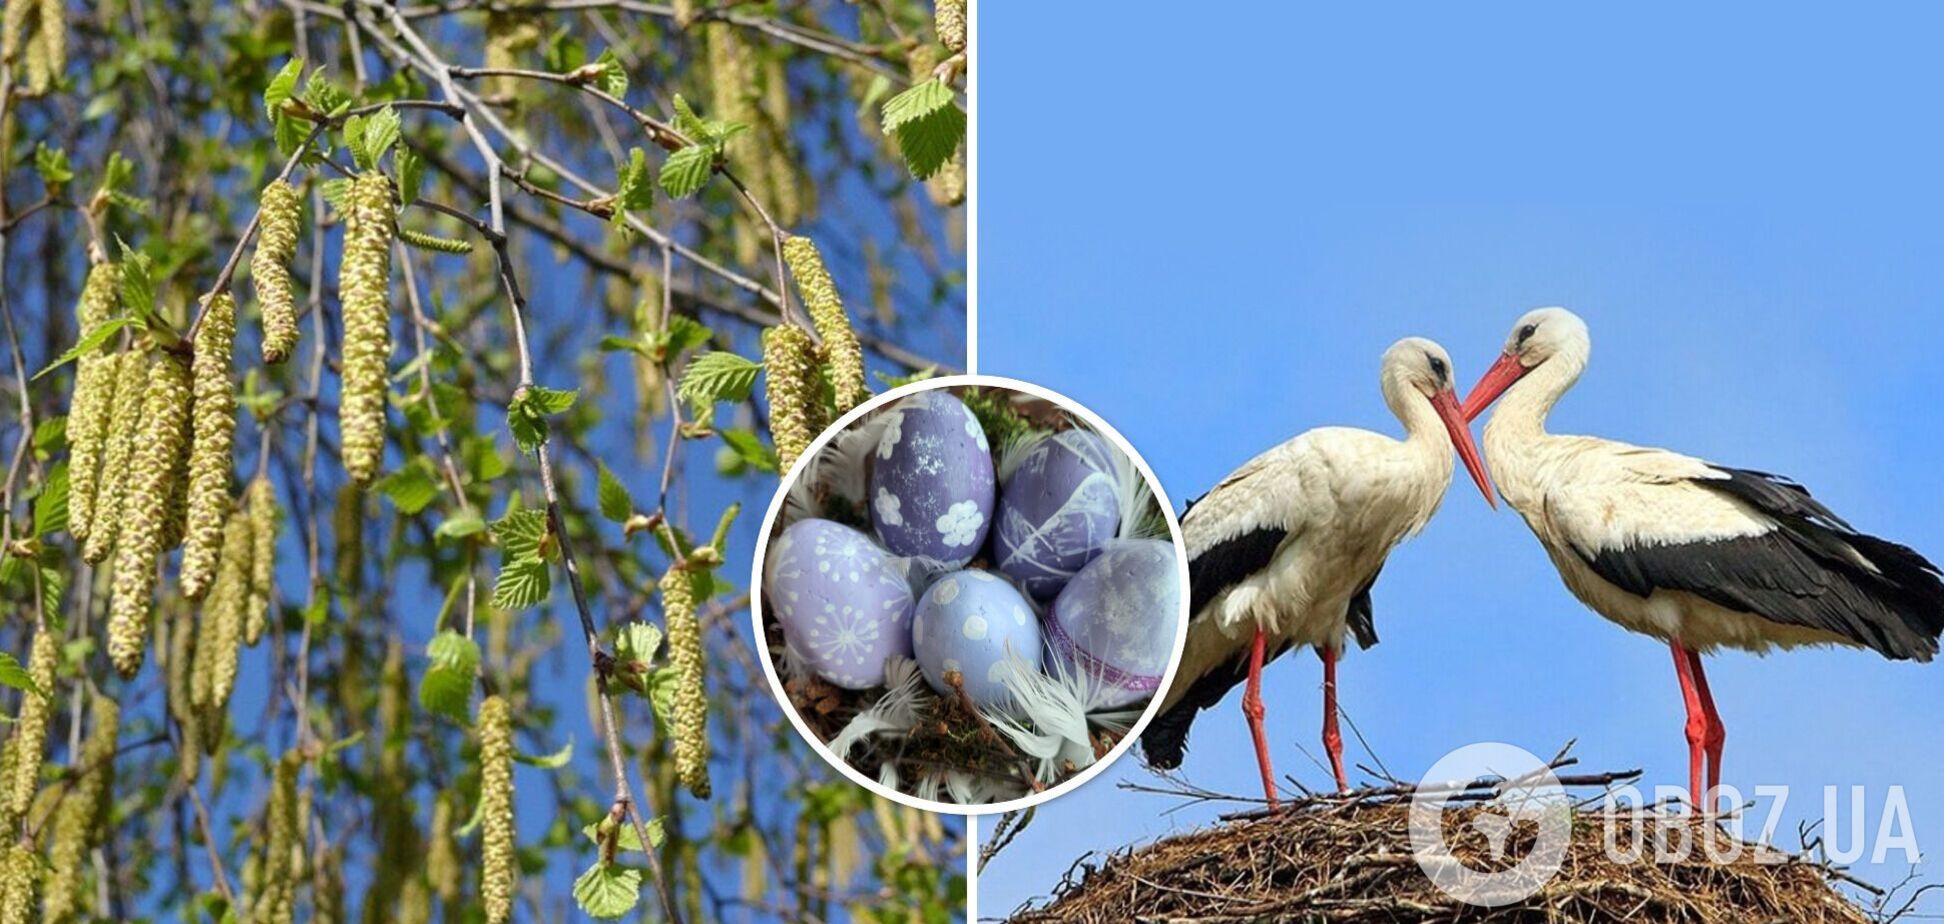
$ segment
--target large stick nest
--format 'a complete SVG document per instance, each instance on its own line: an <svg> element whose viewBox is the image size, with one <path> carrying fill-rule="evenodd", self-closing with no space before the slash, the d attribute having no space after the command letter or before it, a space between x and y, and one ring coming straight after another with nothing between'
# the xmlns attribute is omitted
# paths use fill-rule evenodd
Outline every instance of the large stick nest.
<svg viewBox="0 0 1944 924"><path fill-rule="evenodd" d="M1255 921L1350 922L1542 922L1583 921L1677 922L1870 922L1876 919L1837 889L1834 869L1744 843L1737 859L1720 863L1704 850L1685 851L1677 862L1656 862L1655 843L1714 843L1721 858L1733 841L1724 829L1691 816L1651 810L1620 815L1574 812L1570 844L1558 874L1527 899L1493 909L1468 905L1440 891L1418 866L1409 841L1409 801L1387 798L1318 801L1298 810L1251 816L1113 855L1099 866L1077 864L1049 902L1024 908L1011 919L1018 922L1232 922ZM1454 804L1443 815L1445 837L1454 855L1472 869L1508 869L1527 856L1538 834L1535 821L1514 821L1495 860L1482 826L1473 823L1486 807ZM1646 846L1638 862L1616 863L1604 847L1610 822L1620 843L1637 832Z"/></svg>

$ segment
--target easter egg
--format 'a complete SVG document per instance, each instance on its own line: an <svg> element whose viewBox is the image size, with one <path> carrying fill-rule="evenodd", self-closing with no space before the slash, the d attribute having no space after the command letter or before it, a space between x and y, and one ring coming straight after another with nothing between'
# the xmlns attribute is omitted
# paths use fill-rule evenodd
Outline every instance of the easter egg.
<svg viewBox="0 0 1944 924"><path fill-rule="evenodd" d="M804 519L788 526L770 546L765 564L765 593L789 647L822 679L847 689L867 689L885 683L885 659L891 655L910 656L913 594L900 566L865 533L830 520Z"/></svg>
<svg viewBox="0 0 1944 924"><path fill-rule="evenodd" d="M995 476L989 443L976 417L957 397L941 389L912 395L887 412L872 462L869 484L871 522L886 548L898 556L926 558L954 568L968 563L981 548L988 533L995 500Z"/></svg>
<svg viewBox="0 0 1944 924"><path fill-rule="evenodd" d="M968 697L980 707L1004 707L1012 699L1004 678L1022 663L1036 671L1041 660L1042 640L1039 621L1024 597L1009 582L985 571L969 570L949 573L937 579L920 598L913 623L913 642L918 663L929 685L947 696L954 693L944 677L948 671L959 671Z"/></svg>
<svg viewBox="0 0 1944 924"><path fill-rule="evenodd" d="M1027 451L1002 484L994 529L994 558L996 566L1038 600L1050 599L1113 538L1121 520L1114 452L1100 435L1081 429L1070 429L1050 436Z"/></svg>
<svg viewBox="0 0 1944 924"><path fill-rule="evenodd" d="M1181 591L1175 546L1163 540L1130 540L1112 543L1074 576L1051 604L1046 625L1049 659L1091 678L1089 709L1123 707L1149 697L1159 688L1173 652L1180 616Z"/></svg>

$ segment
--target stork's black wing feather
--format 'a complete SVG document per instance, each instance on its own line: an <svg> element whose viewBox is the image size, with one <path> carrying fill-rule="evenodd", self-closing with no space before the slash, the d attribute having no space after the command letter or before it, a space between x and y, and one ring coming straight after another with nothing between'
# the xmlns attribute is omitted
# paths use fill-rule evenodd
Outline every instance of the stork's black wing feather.
<svg viewBox="0 0 1944 924"><path fill-rule="evenodd" d="M1360 649L1366 650L1377 644L1379 640L1374 625L1374 615L1371 592L1382 570L1382 564L1364 583L1350 601L1346 616L1347 625L1354 637Z"/></svg>
<svg viewBox="0 0 1944 924"><path fill-rule="evenodd" d="M1191 618L1198 617L1204 607L1218 595L1268 566L1288 535L1288 530L1264 525L1214 544L1191 559L1189 564L1190 578Z"/></svg>
<svg viewBox="0 0 1944 924"><path fill-rule="evenodd" d="M1247 681L1249 653L1245 647L1237 658L1219 665L1193 681L1187 693L1165 712L1155 717L1143 731L1140 740L1142 753L1148 764L1158 769L1175 769L1183 760L1189 728L1199 712L1219 704L1234 687ZM1288 652L1292 646L1285 640L1281 645L1265 654L1265 665Z"/></svg>
<svg viewBox="0 0 1944 924"><path fill-rule="evenodd" d="M1598 575L1626 591L1645 597L1657 589L1686 591L1726 608L1779 623L1835 633L1893 659L1929 660L1937 653L1939 635L1944 632L1944 585L1937 567L1906 546L1856 531L1793 481L1762 472L1715 466L1727 479L1694 479L1692 483L1743 502L1776 521L1779 527L1763 534L1689 543L1609 549L1581 556Z"/></svg>

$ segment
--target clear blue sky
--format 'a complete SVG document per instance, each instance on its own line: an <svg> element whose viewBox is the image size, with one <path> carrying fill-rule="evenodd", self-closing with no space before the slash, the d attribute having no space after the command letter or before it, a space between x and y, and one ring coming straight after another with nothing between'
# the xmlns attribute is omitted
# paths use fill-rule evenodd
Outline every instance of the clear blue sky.
<svg viewBox="0 0 1944 924"><path fill-rule="evenodd" d="M1092 407L1144 452L1178 506L1256 452L1312 426L1344 423L1398 433L1377 392L1377 356L1395 338L1423 334L1447 345L1467 386L1484 370L1517 315L1539 305L1569 305L1591 324L1593 365L1554 415L1554 429L1630 440L1796 476L1853 523L1944 560L1944 494L1936 487L1944 434L1935 405L1944 394L1944 184L1939 183L1940 10L1641 7L1329 7L1260 4L1192 15L1176 4L990 4L981 9L979 371L1039 381ZM1548 754L1573 737L1588 769L1645 768L1647 785L1685 783L1683 712L1666 647L1608 624L1573 600L1516 514L1491 512L1461 475L1426 533L1397 551L1373 595L1382 645L1345 661L1341 702L1393 773L1414 777L1450 748L1497 739ZM1944 853L1944 665L1894 664L1854 650L1714 657L1709 671L1727 728L1726 781L1795 788L1780 842L1793 847L1796 821L1820 811L1824 784L1871 786L1870 832L1887 784L1903 784L1926 853ZM996 915L1050 889L1075 858L1205 824L1215 813L1115 789L1147 772L1131 758L1050 806L981 876L981 915ZM1319 786L1328 776L1298 750L1318 751L1319 667L1306 653L1272 665L1264 690L1277 766ZM1243 720L1234 697L1196 723L1185 771L1195 783L1242 794L1257 787ZM1907 871L1897 863L1859 872L1890 885ZM1944 880L1944 861L1929 862L1926 881Z"/></svg>

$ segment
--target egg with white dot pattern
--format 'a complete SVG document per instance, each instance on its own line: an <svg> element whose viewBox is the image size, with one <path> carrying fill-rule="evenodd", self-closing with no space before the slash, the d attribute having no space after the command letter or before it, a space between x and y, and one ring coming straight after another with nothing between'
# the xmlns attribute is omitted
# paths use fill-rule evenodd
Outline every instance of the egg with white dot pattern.
<svg viewBox="0 0 1944 924"><path fill-rule="evenodd" d="M949 695L953 692L945 677L948 671L959 671L968 697L979 707L1004 707L1012 698L1003 681L1008 672L1021 666L1037 672L1043 648L1039 621L1024 596L1004 579L980 570L950 572L936 579L919 600L913 622L913 640L917 660L928 683L938 692Z"/></svg>
<svg viewBox="0 0 1944 924"><path fill-rule="evenodd" d="M764 593L789 646L819 677L842 688L862 690L885 683L885 660L892 655L910 657L913 595L901 567L865 533L829 520L806 519L790 525L773 541L766 555Z"/></svg>
<svg viewBox="0 0 1944 924"><path fill-rule="evenodd" d="M995 505L995 477L991 446L975 415L959 398L941 389L911 395L884 413L880 435L871 463L868 504L873 527L887 549L900 556L926 558L957 568L971 561L985 543Z"/></svg>
<svg viewBox="0 0 1944 924"><path fill-rule="evenodd" d="M1026 451L1002 485L994 530L993 563L1004 573L1018 581L1031 596L1042 601L1050 599L1115 536L1121 520L1114 452L1099 435L1077 428L1053 434Z"/></svg>
<svg viewBox="0 0 1944 924"><path fill-rule="evenodd" d="M1160 540L1129 540L1112 543L1066 584L1049 609L1046 628L1050 665L1055 658L1069 671L1081 671L1091 679L1089 709L1127 707L1155 693L1172 657L1180 619L1181 593L1175 546Z"/></svg>

